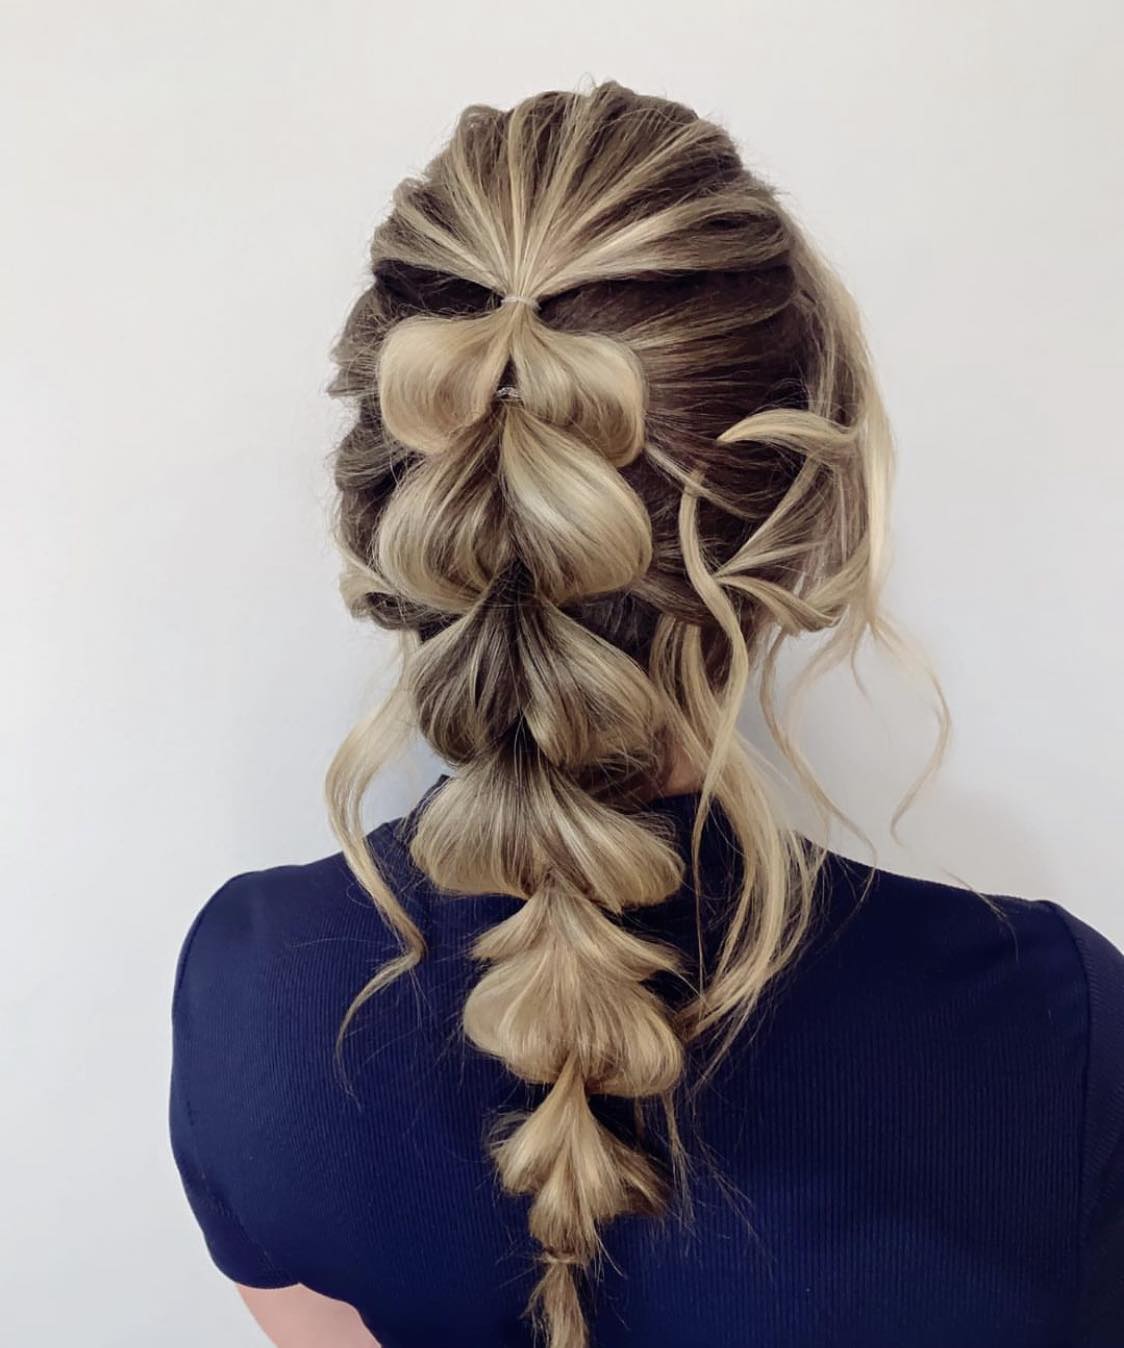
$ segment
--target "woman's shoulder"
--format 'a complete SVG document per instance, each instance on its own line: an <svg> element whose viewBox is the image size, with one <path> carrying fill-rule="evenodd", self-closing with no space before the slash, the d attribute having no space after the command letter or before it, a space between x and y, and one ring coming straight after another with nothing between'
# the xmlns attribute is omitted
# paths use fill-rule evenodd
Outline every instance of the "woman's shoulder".
<svg viewBox="0 0 1124 1348"><path fill-rule="evenodd" d="M1004 1041L1061 1069L1073 1066L1083 1088L1083 1196L1087 1223L1107 1185L1124 1186L1124 954L1108 935L1062 900L974 890L936 880L910 877L844 860L837 868L854 890L870 874L874 878L867 895L844 926L840 964L865 960L875 982L884 970L889 1002L910 988L919 1001L944 999L969 1008L977 1029L997 1030Z"/></svg>
<svg viewBox="0 0 1124 1348"><path fill-rule="evenodd" d="M831 853L825 873L830 877L824 957L848 984L860 979L889 1014L894 1003L971 999L998 1020L1017 1022L1022 1043L1038 1033L1045 1040L1065 1038L1071 1052L1088 1052L1093 1074L1103 1066L1117 1077L1124 1092L1124 955L1109 937L1062 900L975 889L935 879L905 875Z"/></svg>
<svg viewBox="0 0 1124 1348"><path fill-rule="evenodd" d="M1124 955L1107 935L1075 914L1068 902L1052 898L1032 898L1000 891L982 892L962 884L903 874L831 853L827 870L833 890L862 901L842 904L848 916L864 914L870 925L865 938L916 951L923 958L949 959L983 943L1005 950L1018 968L1034 953L1050 956L1051 973L1067 973L1088 984L1092 998L1124 998Z"/></svg>
<svg viewBox="0 0 1124 1348"><path fill-rule="evenodd" d="M180 1001L185 980L217 976L226 984L240 971L266 966L288 952L322 940L333 943L361 940L369 953L382 943L390 955L394 942L373 903L352 872L341 849L307 861L269 864L236 872L212 891L193 915L180 946L175 975L175 1001ZM365 836L369 852L396 897L416 920L423 920L427 906L403 836L408 817L389 820Z"/></svg>
<svg viewBox="0 0 1124 1348"><path fill-rule="evenodd" d="M395 939L352 871L341 848L308 861L272 864L235 873L210 894L192 919L178 956L175 983L177 994L188 968L214 961L262 960L296 943L357 937L368 943L383 943L385 959L397 953ZM406 813L386 820L365 836L365 843L375 866L401 906L420 929L428 928L431 903L426 880L410 858L409 845L421 811L443 778L432 784Z"/></svg>
<svg viewBox="0 0 1124 1348"><path fill-rule="evenodd" d="M232 1278L251 1286L274 1287L297 1281L267 1257L254 1236L278 1164L297 1176L308 1166L306 1119L331 1117L333 1126L346 1127L348 1096L338 1078L334 1047L347 1007L377 968L396 952L395 941L371 900L351 873L341 850L303 863L277 864L236 872L210 893L191 919L176 962L171 1011L172 1046L168 1117L172 1152L187 1194L218 1266ZM413 902L398 873L406 858L396 819L366 835L370 854L405 904Z"/></svg>

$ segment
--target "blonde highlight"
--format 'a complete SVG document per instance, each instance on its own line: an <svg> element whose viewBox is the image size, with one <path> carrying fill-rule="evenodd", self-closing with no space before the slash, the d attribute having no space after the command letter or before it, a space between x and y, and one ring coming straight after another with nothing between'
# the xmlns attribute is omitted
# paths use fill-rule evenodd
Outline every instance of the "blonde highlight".
<svg viewBox="0 0 1124 1348"><path fill-rule="evenodd" d="M674 1104L694 1042L713 1037L715 1050L697 1085L748 1024L767 987L796 956L810 924L823 851L779 821L760 758L736 728L755 668L773 737L823 810L842 818L787 734L773 702L776 655L789 636L830 631L818 668L853 654L865 635L907 649L880 609L892 458L889 434L853 304L768 187L746 169L725 131L683 107L606 82L586 92L538 94L507 111L471 106L426 172L401 184L372 244L373 283L354 308L336 349L335 394L355 400L359 415L335 454L344 596L353 612L403 634L403 671L389 708L352 731L326 779L330 813L349 865L397 934L402 952L360 992L350 1012L425 957L423 935L379 874L358 818L364 790L412 724L457 772L427 799L410 842L413 861L443 892L512 894L521 906L474 944L482 972L463 1009L465 1036L530 1086L535 1103L494 1129L490 1150L506 1192L526 1196L542 1271L530 1304L550 1348L584 1348L589 1338L584 1292L601 1253L601 1229L620 1214L665 1212L688 1172ZM677 753L702 781L689 851L697 891L703 826L716 805L728 822L740 864L712 968L690 967L682 952L640 934L626 917L671 897L688 877L668 822L647 807ZM599 1094L662 1108L669 1124L666 1159L606 1125L590 1098ZM655 990L668 977L684 989L674 1006Z"/></svg>

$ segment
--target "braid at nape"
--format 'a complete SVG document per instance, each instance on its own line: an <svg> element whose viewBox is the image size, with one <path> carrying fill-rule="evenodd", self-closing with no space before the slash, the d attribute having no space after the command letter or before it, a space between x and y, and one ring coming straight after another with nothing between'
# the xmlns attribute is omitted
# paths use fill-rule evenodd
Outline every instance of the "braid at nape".
<svg viewBox="0 0 1124 1348"><path fill-rule="evenodd" d="M440 755L462 769L428 802L412 842L414 858L438 885L451 891L507 893L526 900L515 914L479 938L473 952L488 968L468 998L463 1021L470 1041L546 1093L492 1148L505 1190L530 1197L530 1229L541 1250L542 1274L530 1303L552 1348L579 1348L588 1342L581 1278L600 1253L600 1226L623 1212L657 1213L665 1203L665 1180L653 1159L606 1128L591 1109L590 1092L638 1100L667 1097L683 1073L683 1047L650 978L680 970L676 952L625 930L612 915L662 901L683 882L683 862L657 819L619 809L584 789L582 772L616 762L654 771L662 717L660 696L640 665L569 617L561 605L627 586L645 573L652 555L646 509L616 469L640 451L644 422L644 384L630 351L607 339L551 331L526 304L509 304L474 319L408 319L389 333L380 363L379 392L384 419L396 439L425 451L388 504L379 532L378 567L397 592L452 616L447 628L421 645L408 676L420 727ZM519 399L495 399L496 388L511 360Z"/></svg>

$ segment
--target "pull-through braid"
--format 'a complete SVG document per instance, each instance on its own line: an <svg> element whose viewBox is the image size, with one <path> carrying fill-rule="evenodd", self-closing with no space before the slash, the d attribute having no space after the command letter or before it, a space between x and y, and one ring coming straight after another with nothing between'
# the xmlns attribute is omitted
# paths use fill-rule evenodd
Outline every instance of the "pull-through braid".
<svg viewBox="0 0 1124 1348"><path fill-rule="evenodd" d="M420 728L440 754L463 769L428 803L412 843L415 860L441 886L455 892L509 893L525 900L515 915L480 937L473 953L488 967L463 1010L470 1040L545 1091L539 1103L494 1143L493 1154L506 1190L531 1196L530 1225L545 1266L533 1300L553 1348L576 1348L587 1341L578 1281L599 1252L598 1227L623 1212L656 1212L664 1201L664 1181L654 1161L598 1121L590 1092L636 1099L667 1096L684 1068L681 1043L649 979L680 968L675 952L623 929L612 915L667 898L682 882L683 862L655 821L613 804L630 782L657 771L662 699L640 665L568 615L566 605L634 584L651 564L651 536L646 510L616 469L641 449L644 385L629 353L608 340L549 333L528 305L511 305L474 320L421 320L390 333L380 370L380 402L391 432L428 448L387 507L379 534L378 568L392 588L452 620L418 650L408 677ZM519 400L479 401L511 360ZM424 341L428 399L410 373ZM482 378L469 391L468 352ZM462 415L485 412L465 430Z"/></svg>
<svg viewBox="0 0 1124 1348"><path fill-rule="evenodd" d="M496 1137L493 1154L506 1190L526 1197L543 1267L532 1301L550 1348L584 1348L583 1281L596 1269L602 1227L618 1214L663 1206L666 1159L683 1180L673 1099L691 1042L716 1037L716 1052L690 1082L698 1090L803 940L825 851L782 823L763 762L739 736L736 724L758 662L762 710L781 750L822 811L853 827L822 789L773 710L777 652L787 636L834 629L797 686L854 653L867 633L897 656L911 649L879 609L892 450L854 306L767 185L746 168L726 131L682 106L606 82L585 93L543 92L506 111L473 105L424 172L401 183L372 243L373 282L354 307L336 349L335 392L359 404L335 459L345 596L353 611L404 635L404 676L382 711L356 725L335 755L327 783L330 813L349 865L401 939L402 948L357 995L340 1034L366 999L424 958L423 936L368 849L360 808L366 788L414 722L456 773L427 802L412 838L414 860L450 892L510 894L522 902L474 946L484 972L463 1009L466 1035L527 1083L531 1108ZM737 853L713 905L715 949L698 932L698 963L639 935L627 911L660 903L680 885L686 867L668 821L642 806L664 781L674 752L701 782L689 856L699 882L702 828L714 803ZM667 1111L669 1155L658 1159L602 1120L591 1096L658 1102ZM655 989L669 975L683 976L691 991L672 1019ZM896 816L939 762L947 718L935 755Z"/></svg>

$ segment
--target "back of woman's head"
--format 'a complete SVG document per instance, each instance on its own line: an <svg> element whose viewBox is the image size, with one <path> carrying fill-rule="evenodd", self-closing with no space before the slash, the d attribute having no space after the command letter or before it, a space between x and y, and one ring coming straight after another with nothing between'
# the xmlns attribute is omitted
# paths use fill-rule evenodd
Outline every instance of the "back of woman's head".
<svg viewBox="0 0 1124 1348"><path fill-rule="evenodd" d="M345 594L354 612L406 635L399 691L341 746L328 780L333 816L349 862L402 938L403 952L366 987L355 1005L423 957L421 935L378 874L360 826L360 798L410 721L456 771L427 802L412 837L413 859L445 892L511 894L524 902L474 947L484 972L464 1008L467 1037L530 1084L531 1109L493 1137L493 1154L507 1192L527 1195L543 1268L533 1302L552 1348L586 1343L581 1271L596 1263L601 1225L622 1212L660 1212L669 1196L667 1168L634 1139L603 1123L590 1095L661 1104L678 1158L672 1101L691 1041L722 1027L721 1048L744 1026L768 981L793 957L808 921L821 851L780 822L735 722L753 670L760 666L765 713L786 752L793 751L773 712L771 678L785 636L833 628L829 649L843 653L876 627L890 452L851 303L767 187L744 167L726 132L680 105L605 82L584 93L546 92L505 111L474 105L421 176L402 182L372 244L373 282L354 308L337 349L336 393L357 400L358 416L335 456ZM712 968L697 968L619 919L624 910L660 903L683 884L685 866L665 818L644 808L678 761L702 782L691 847L696 879L702 823L713 801L722 807L741 858ZM681 978L689 994L671 1006L656 993L653 978Z"/></svg>

